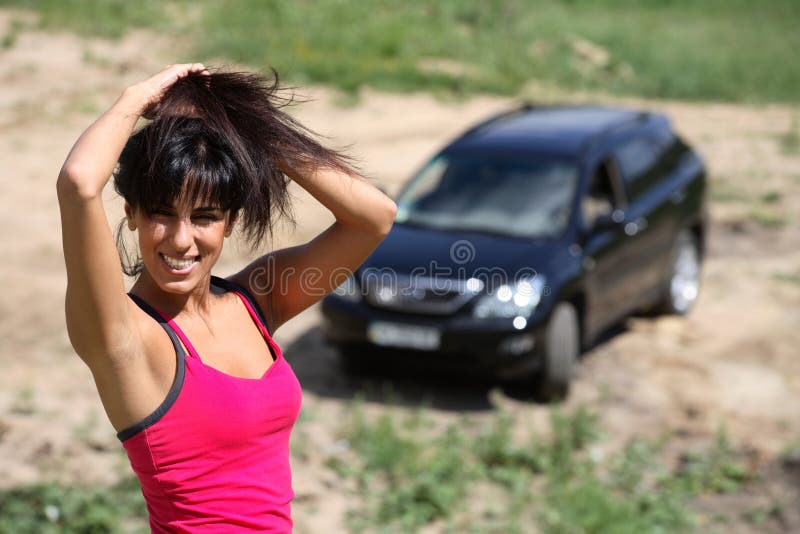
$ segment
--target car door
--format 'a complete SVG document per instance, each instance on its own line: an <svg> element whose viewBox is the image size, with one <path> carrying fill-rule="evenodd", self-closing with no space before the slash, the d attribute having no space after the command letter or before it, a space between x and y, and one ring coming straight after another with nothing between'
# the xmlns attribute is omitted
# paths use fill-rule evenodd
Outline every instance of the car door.
<svg viewBox="0 0 800 534"><path fill-rule="evenodd" d="M587 290L588 331L597 332L613 323L631 310L631 300L637 298L642 284L641 236L632 229L625 187L614 156L609 156L598 164L590 176L590 180L581 200L581 209L584 227L583 254L582 258Z"/></svg>
<svg viewBox="0 0 800 534"><path fill-rule="evenodd" d="M673 203L670 199L673 186L670 179L670 169L664 163L665 155L670 145L670 136L665 136L658 127L647 129L619 144L614 151L628 200L625 232L636 244L634 253L638 271L636 275L636 290L631 293L629 303L633 310L652 299L653 293L659 291L663 279L664 265L668 262L673 241L676 233Z"/></svg>

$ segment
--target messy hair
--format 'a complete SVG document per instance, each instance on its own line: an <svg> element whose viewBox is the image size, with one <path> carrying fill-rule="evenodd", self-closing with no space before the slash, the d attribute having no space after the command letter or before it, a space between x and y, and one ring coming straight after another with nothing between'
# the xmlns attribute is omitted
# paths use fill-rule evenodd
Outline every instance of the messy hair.
<svg viewBox="0 0 800 534"><path fill-rule="evenodd" d="M254 248L272 232L273 224L282 216L292 221L287 188L289 180L285 173L303 173L326 167L352 174L356 172L347 156L323 146L314 139L314 134L282 109L293 102L293 97L284 96L276 72L270 77L244 72L191 73L170 86L158 103L145 110L144 116L152 120L132 135L121 153L114 176L114 188L133 209L149 213L160 207L201 201L235 215L247 240ZM138 259L132 261L125 247L119 226L117 242L125 273L135 277L143 267Z"/></svg>

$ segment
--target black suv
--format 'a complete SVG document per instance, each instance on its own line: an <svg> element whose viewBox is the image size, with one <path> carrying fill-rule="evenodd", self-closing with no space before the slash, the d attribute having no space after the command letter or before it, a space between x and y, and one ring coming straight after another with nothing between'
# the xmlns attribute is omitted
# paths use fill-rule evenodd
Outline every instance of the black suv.
<svg viewBox="0 0 800 534"><path fill-rule="evenodd" d="M503 379L534 379L537 393L544 399L559 399L567 395L572 369L579 356L604 331L634 311L650 308L685 315L697 298L707 224L705 200L706 174L702 159L673 132L666 117L656 113L601 107L523 107L475 125L439 152L407 183L397 198L398 212L393 230L356 273L322 302L325 338L339 348L343 359L423 356L428 363L450 365L455 372L475 367Z"/></svg>

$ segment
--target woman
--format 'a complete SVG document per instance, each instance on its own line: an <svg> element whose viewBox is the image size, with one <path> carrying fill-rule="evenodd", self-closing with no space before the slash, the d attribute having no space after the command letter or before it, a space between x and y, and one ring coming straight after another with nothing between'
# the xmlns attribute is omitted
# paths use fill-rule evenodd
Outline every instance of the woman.
<svg viewBox="0 0 800 534"><path fill-rule="evenodd" d="M67 274L66 313L69 336L75 350L91 369L101 400L141 482L153 531L291 531L290 503L292 493L288 457L289 434L300 408L300 388L270 332L335 288L374 249L391 228L396 209L393 202L354 172L342 156L321 146L278 105L277 86L254 74L208 72L202 64L171 65L152 77L125 90L115 104L81 135L64 163L57 182ZM212 275L212 269L237 221L254 245L269 233L276 216L287 213L287 175L330 210L337 221L307 244L269 253L225 280ZM103 207L101 192L112 174L125 203L127 227L138 232L139 260L121 266ZM125 293L123 271L137 276L129 295ZM134 129L141 116L152 120L135 134Z"/></svg>

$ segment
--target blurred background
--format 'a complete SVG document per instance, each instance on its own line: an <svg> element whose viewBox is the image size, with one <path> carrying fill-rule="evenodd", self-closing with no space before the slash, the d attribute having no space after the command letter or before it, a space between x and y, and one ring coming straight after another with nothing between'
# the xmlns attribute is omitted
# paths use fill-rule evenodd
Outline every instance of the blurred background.
<svg viewBox="0 0 800 534"><path fill-rule="evenodd" d="M0 1L0 160L2 164L0 284L0 532L147 532L143 501L122 449L102 409L90 374L68 345L63 316L64 273L54 179L75 138L128 86L172 62L195 61L226 68L276 69L301 101L291 112L332 146L347 148L374 182L391 194L440 147L470 125L521 102L611 104L666 112L678 132L704 156L708 167L711 225L700 298L689 317L631 317L583 356L569 399L547 406L511 394L492 382L414 372L347 374L320 335L318 308L309 309L275 334L304 386L304 408L292 438L296 532L800 532L800 194L800 4L792 0L691 0L411 1L116 1ZM300 190L294 190L296 226L282 225L264 250L307 241L333 221L328 213ZM225 277L244 265L254 252L233 243L220 262L216 273ZM122 202L108 189L105 194L111 224L122 218Z"/></svg>

